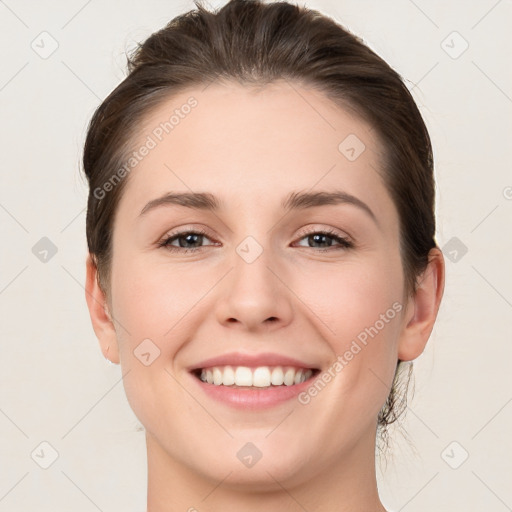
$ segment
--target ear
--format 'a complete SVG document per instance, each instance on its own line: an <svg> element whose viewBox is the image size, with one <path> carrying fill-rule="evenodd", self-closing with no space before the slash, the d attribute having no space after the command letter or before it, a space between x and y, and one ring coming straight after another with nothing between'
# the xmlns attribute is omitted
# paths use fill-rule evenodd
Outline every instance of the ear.
<svg viewBox="0 0 512 512"><path fill-rule="evenodd" d="M119 357L116 333L111 315L109 312L106 297L99 284L97 268L89 252L86 262L86 272L85 295L94 331L99 341L102 352L104 357L117 364L119 363Z"/></svg>
<svg viewBox="0 0 512 512"><path fill-rule="evenodd" d="M417 291L409 298L405 313L404 322L398 346L398 359L405 361L410 361L421 355L431 334L438 312L444 290L445 276L445 266L443 254L437 247L430 250L428 266L418 280Z"/></svg>

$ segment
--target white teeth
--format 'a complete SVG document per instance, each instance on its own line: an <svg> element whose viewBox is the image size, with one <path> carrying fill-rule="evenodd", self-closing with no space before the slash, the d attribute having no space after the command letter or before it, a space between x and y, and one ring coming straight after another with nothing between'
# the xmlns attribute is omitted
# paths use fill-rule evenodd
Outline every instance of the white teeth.
<svg viewBox="0 0 512 512"><path fill-rule="evenodd" d="M271 379L271 384L274 385L282 385L284 382L284 376L283 369L280 367L276 367L272 370Z"/></svg>
<svg viewBox="0 0 512 512"><path fill-rule="evenodd" d="M235 373L232 367L228 366L227 365L224 369L223 375L222 384L228 386L235 384Z"/></svg>
<svg viewBox="0 0 512 512"><path fill-rule="evenodd" d="M222 384L223 378L223 374L221 370L219 368L215 367L214 369L213 367L213 382L215 385L219 385Z"/></svg>
<svg viewBox="0 0 512 512"><path fill-rule="evenodd" d="M204 382L215 385L253 387L265 388L264 387L285 385L290 386L295 384L299 384L310 378L314 372L310 369L302 369L290 367L268 367L264 366L255 368L226 366L222 367L215 367L207 369L202 369L200 378Z"/></svg>
<svg viewBox="0 0 512 512"><path fill-rule="evenodd" d="M268 367L259 367L254 370L252 377L252 385L256 387L266 387L270 386L271 382L271 375L270 371Z"/></svg>
<svg viewBox="0 0 512 512"><path fill-rule="evenodd" d="M284 375L284 384L288 386L293 385L294 383L295 370L292 368L288 368L290 369L287 369Z"/></svg>
<svg viewBox="0 0 512 512"><path fill-rule="evenodd" d="M240 386L252 386L253 382L252 373L251 369L246 367L237 367L235 373L235 385Z"/></svg>

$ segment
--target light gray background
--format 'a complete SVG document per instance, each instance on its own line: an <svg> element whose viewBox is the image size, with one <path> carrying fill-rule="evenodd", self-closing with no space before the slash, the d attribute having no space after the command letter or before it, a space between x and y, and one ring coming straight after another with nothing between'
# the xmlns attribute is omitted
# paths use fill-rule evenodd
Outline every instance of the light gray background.
<svg viewBox="0 0 512 512"><path fill-rule="evenodd" d="M1 157L0 223L2 245L0 272L1 343L0 372L0 511L144 511L146 502L146 464L144 435L126 400L119 366L106 365L93 332L84 299L86 186L78 171L86 124L99 102L124 78L124 51L164 26L172 17L193 7L191 1L50 1L0 0L0 89ZM329 14L356 33L406 78L429 127L435 150L437 187L438 241L447 256L447 286L439 318L426 350L415 362L416 391L404 422L409 442L396 432L388 465L379 472L379 486L386 505L396 511L512 511L512 414L511 257L512 177L511 170L512 56L512 4L510 0L451 1L435 0L351 1L317 0L306 4ZM43 261L38 243L45 236L58 248ZM41 442L48 442L59 456L47 470L39 466L52 462L52 450ZM54 39L59 46L50 57L43 53L51 50Z"/></svg>

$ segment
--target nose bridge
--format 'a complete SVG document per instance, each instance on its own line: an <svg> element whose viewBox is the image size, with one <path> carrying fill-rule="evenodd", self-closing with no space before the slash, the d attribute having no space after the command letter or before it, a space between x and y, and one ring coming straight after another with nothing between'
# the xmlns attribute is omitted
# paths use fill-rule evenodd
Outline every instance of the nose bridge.
<svg viewBox="0 0 512 512"><path fill-rule="evenodd" d="M271 254L272 250L269 246L269 241L266 239L260 243L254 236L249 235L239 243L235 250L236 255L233 259L234 268L233 271L233 278L236 282L236 285L245 288L249 287L255 290L259 288L274 288L271 278L272 274L268 268L272 259Z"/></svg>
<svg viewBox="0 0 512 512"><path fill-rule="evenodd" d="M248 235L236 246L230 264L232 268L226 281L221 298L218 303L217 312L221 323L236 321L251 329L267 323L271 320L275 323L286 323L290 321L291 309L290 299L287 289L276 275L275 267L279 267L271 247L270 234L261 229L258 236Z"/></svg>

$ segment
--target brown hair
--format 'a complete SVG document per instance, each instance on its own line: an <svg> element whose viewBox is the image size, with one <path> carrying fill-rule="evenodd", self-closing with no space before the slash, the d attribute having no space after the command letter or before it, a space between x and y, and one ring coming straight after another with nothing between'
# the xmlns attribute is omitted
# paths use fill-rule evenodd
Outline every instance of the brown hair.
<svg viewBox="0 0 512 512"><path fill-rule="evenodd" d="M83 155L83 166L89 185L86 226L88 248L98 269L99 283L108 298L114 220L117 206L127 179L121 180L106 193L105 185L124 164L145 116L154 108L175 93L194 86L205 85L218 78L237 81L245 85L264 85L280 79L310 86L322 92L342 108L351 110L375 129L385 149L385 158L379 171L398 211L400 222L400 250L405 279L404 298L415 292L418 278L427 266L429 250L436 247L435 233L433 157L430 139L420 112L399 74L355 36L333 20L313 10L283 2L266 4L258 0L231 0L219 11L209 12L196 0L196 9L174 18L162 29L153 34L128 57L128 75L108 96L96 110L89 124ZM395 421L405 408L406 395L397 396L398 380L402 363L399 359L391 392L378 417L378 425L384 433L387 426Z"/></svg>

